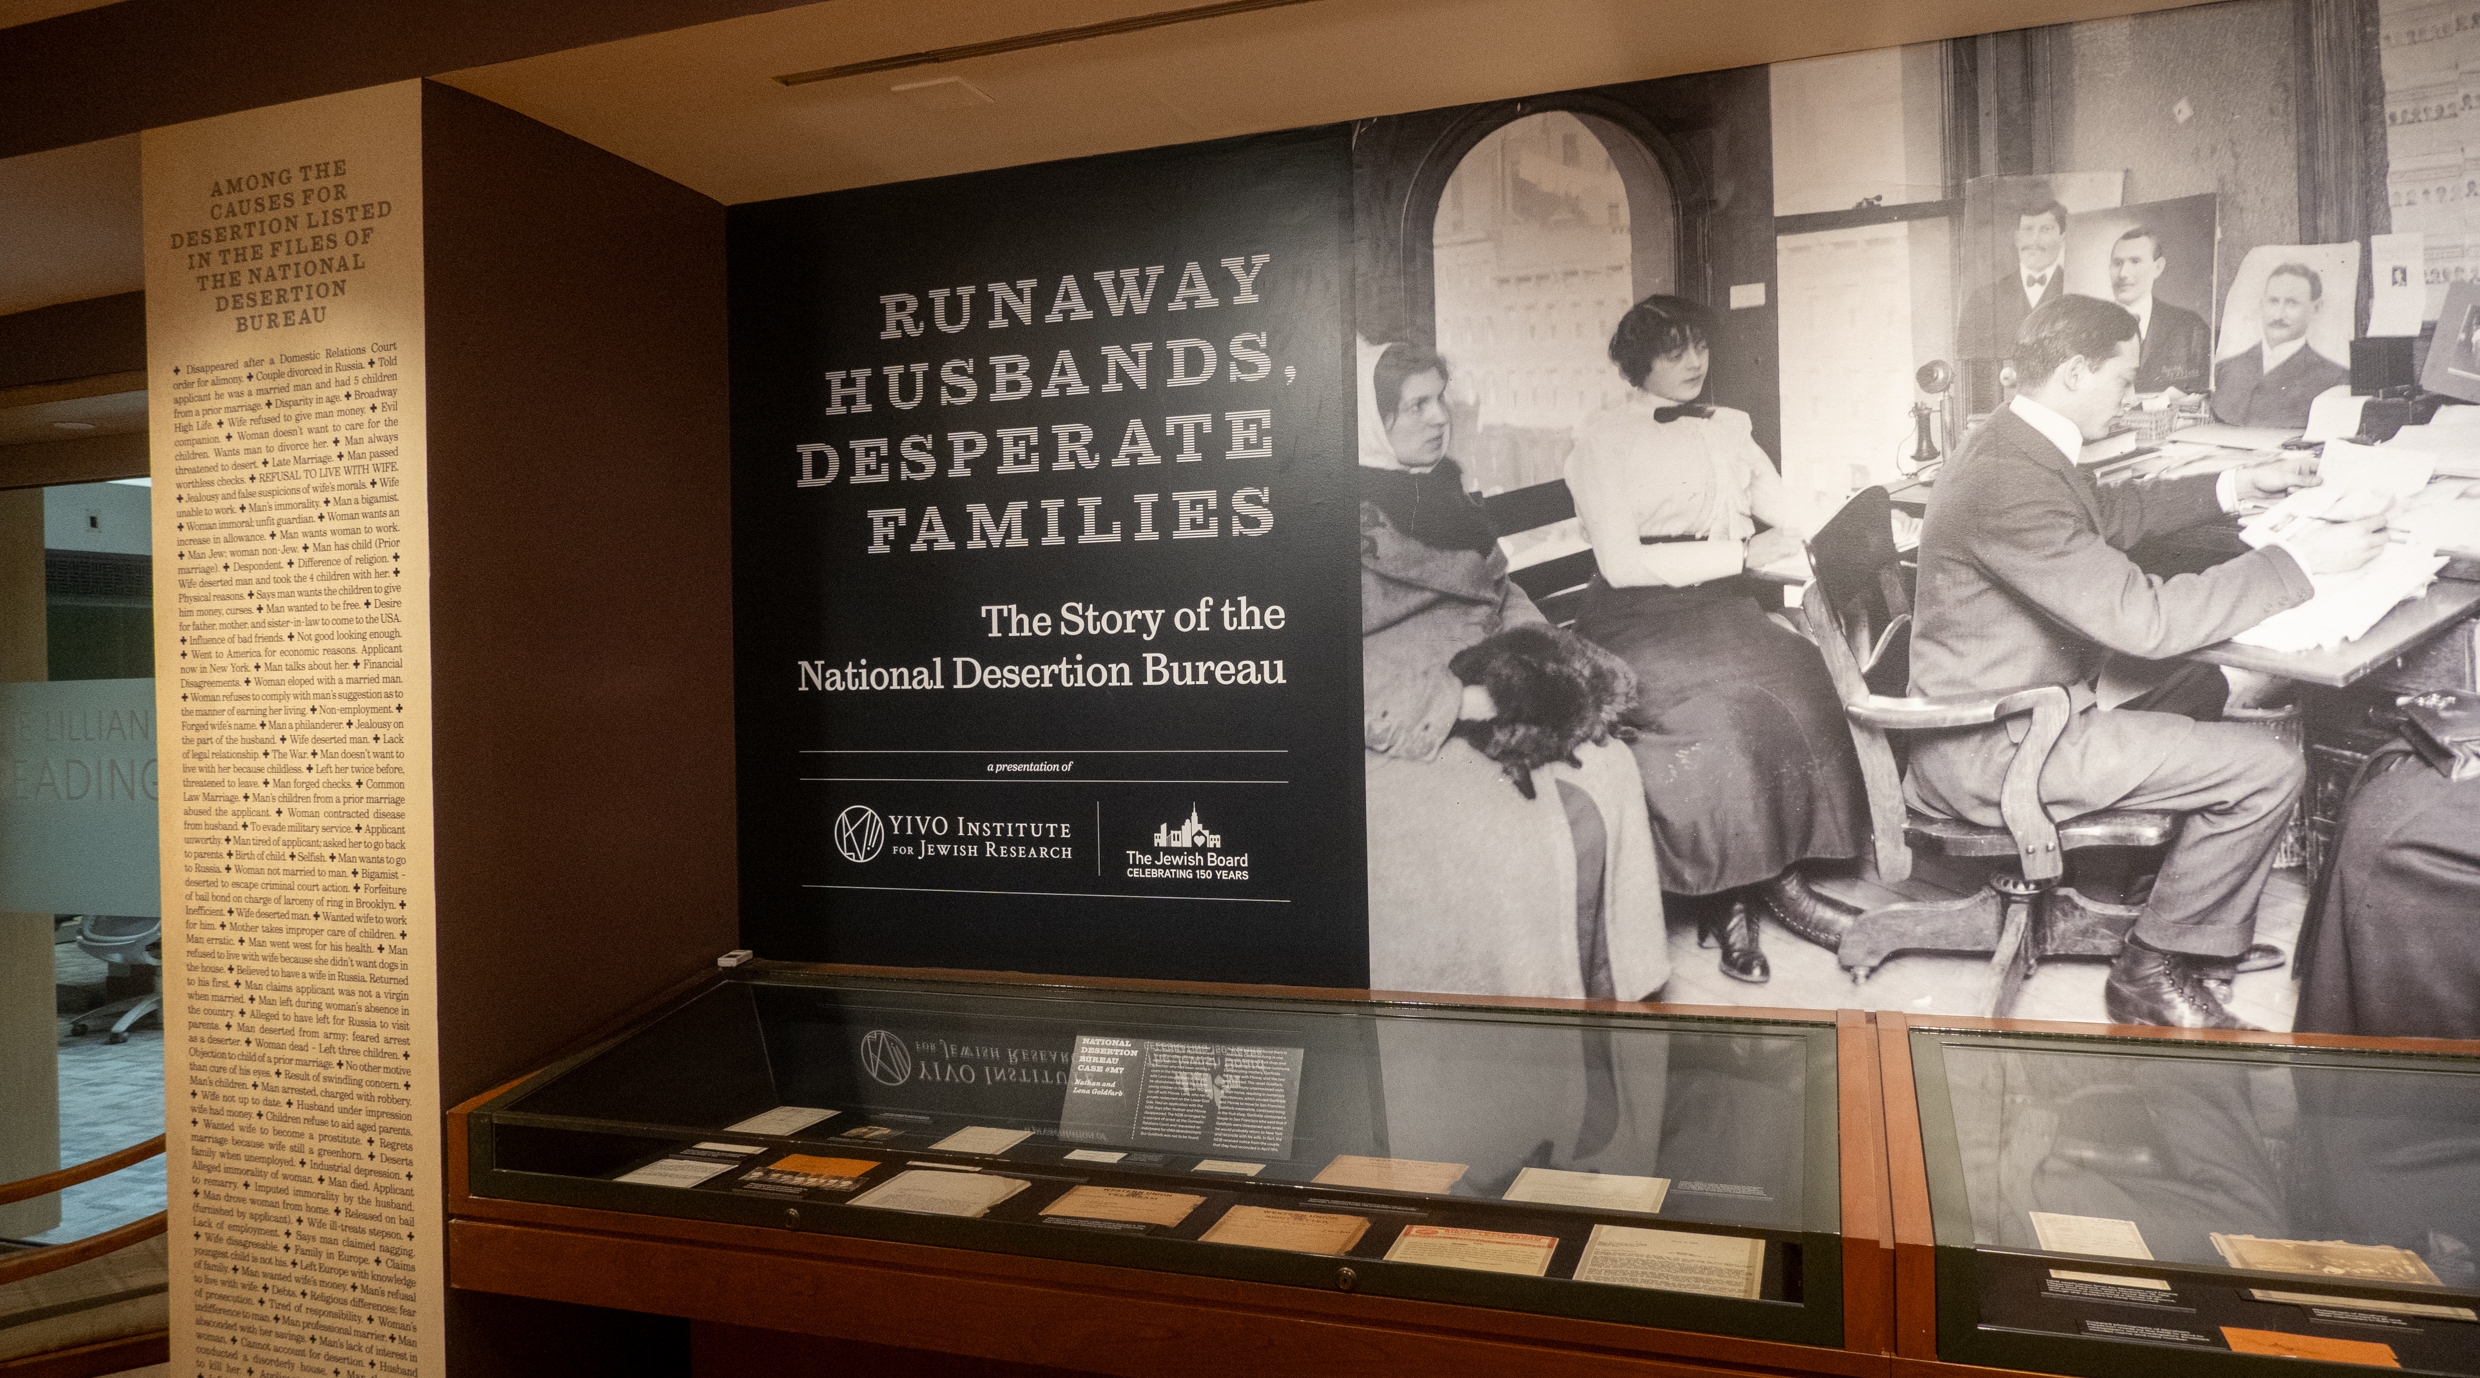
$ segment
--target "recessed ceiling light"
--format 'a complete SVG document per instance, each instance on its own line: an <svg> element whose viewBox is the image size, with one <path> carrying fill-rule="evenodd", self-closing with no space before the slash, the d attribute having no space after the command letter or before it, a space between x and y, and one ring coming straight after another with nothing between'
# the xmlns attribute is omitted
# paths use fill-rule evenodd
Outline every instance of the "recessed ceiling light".
<svg viewBox="0 0 2480 1378"><path fill-rule="evenodd" d="M99 428L95 424L76 421L57 421L52 424L55 429L78 432L93 431Z"/></svg>
<svg viewBox="0 0 2480 1378"><path fill-rule="evenodd" d="M891 93L899 95L921 108L935 110L965 109L993 103L992 98L975 85L960 77L947 77L925 81L900 84L890 87Z"/></svg>

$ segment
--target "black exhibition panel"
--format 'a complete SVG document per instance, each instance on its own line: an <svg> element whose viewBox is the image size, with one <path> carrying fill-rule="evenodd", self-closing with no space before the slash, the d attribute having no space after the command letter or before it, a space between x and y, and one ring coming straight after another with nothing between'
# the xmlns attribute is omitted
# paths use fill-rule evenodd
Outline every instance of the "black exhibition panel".
<svg viewBox="0 0 2480 1378"><path fill-rule="evenodd" d="M624 1035L523 1081L469 1116L472 1195L1043 1257L1825 1346L1843 1342L1835 1046L1833 1023L1226 994L864 977L766 961L728 972Z"/></svg>
<svg viewBox="0 0 2480 1378"><path fill-rule="evenodd" d="M1938 1353L1946 1361L2100 1377L2400 1369L2417 1374L2480 1375L2480 1057L2294 1046L1913 1029L1910 1043L1935 1228Z"/></svg>

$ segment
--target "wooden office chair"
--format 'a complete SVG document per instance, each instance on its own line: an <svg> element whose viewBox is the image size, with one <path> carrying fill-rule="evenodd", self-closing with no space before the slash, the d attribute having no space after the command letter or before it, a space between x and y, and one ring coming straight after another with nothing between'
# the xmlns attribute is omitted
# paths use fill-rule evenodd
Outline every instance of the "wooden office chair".
<svg viewBox="0 0 2480 1378"><path fill-rule="evenodd" d="M1959 900L1892 904L1861 914L1839 948L1839 962L1858 982L1896 953L1911 951L1991 953L1980 1012L2003 1018L2039 961L2052 957L2116 957L2139 908L2090 899L2060 883L2065 853L2085 848L2165 846L2175 832L2180 815L2158 811L2103 810L2055 824L2038 797L2038 776L2072 714L2067 689L2052 683L1982 694L1906 697L1912 607L1894 544L1887 490L1873 487L1855 496L1809 545L1815 578L1804 595L1802 613L1843 701L1867 793L1877 874L1890 881L1909 877L1914 848L1957 859L2015 859L2015 870L1997 872L1978 892ZM1896 745L1888 735L1974 729L2021 714L2031 720L2001 786L2002 829L1910 811L1904 801Z"/></svg>

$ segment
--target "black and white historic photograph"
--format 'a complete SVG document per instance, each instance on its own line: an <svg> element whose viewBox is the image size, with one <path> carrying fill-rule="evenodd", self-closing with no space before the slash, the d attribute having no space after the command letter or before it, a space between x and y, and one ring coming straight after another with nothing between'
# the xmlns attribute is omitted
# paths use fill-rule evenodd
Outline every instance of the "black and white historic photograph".
<svg viewBox="0 0 2480 1378"><path fill-rule="evenodd" d="M1382 987L2357 1033L2469 1033L2480 993L2480 945L2448 937L2480 885L2480 826L2449 812L2473 667L2479 433L2426 405L2404 420L2352 398L2352 341L2365 331L2367 237L2389 232L2385 170L2363 140L2304 182L2302 148L2331 94L2263 79L2303 61L2287 5L2237 3L1365 121L1355 131L1364 708L1372 984ZM2409 816L2438 831L2417 854L2374 821ZM2400 705L2440 703L2426 729Z"/></svg>

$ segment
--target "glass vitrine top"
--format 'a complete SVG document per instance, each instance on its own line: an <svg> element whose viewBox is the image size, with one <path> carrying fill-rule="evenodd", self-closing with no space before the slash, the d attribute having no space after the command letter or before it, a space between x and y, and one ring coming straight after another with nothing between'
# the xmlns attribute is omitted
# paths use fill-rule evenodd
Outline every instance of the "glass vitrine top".
<svg viewBox="0 0 2480 1378"><path fill-rule="evenodd" d="M2195 1372L2199 1354L2308 1360L2461 1376L2480 1372L2480 1058L2254 1044L1913 1030L1911 1044L1936 1233L1940 1356L1958 1362L2114 1377Z"/></svg>
<svg viewBox="0 0 2480 1378"><path fill-rule="evenodd" d="M1077 1163L1262 1187L1340 1187L1432 1197L1577 1205L1669 1220L1782 1230L1836 1230L1832 1025L1573 1014L1509 1009L860 979L763 966L752 978L727 980L631 1035L542 1077L492 1107L493 1114L705 1135L742 1131L880 1152L993 1155L1018 1164Z"/></svg>
<svg viewBox="0 0 2480 1378"><path fill-rule="evenodd" d="M2480 1277L2480 1059L2414 1058L2329 1051L2091 1040L2016 1040L1923 1030L1913 1036L1939 1059L1958 1181L1938 1201L1939 1243L2149 1258L2167 1262L2289 1271L2470 1288Z"/></svg>

